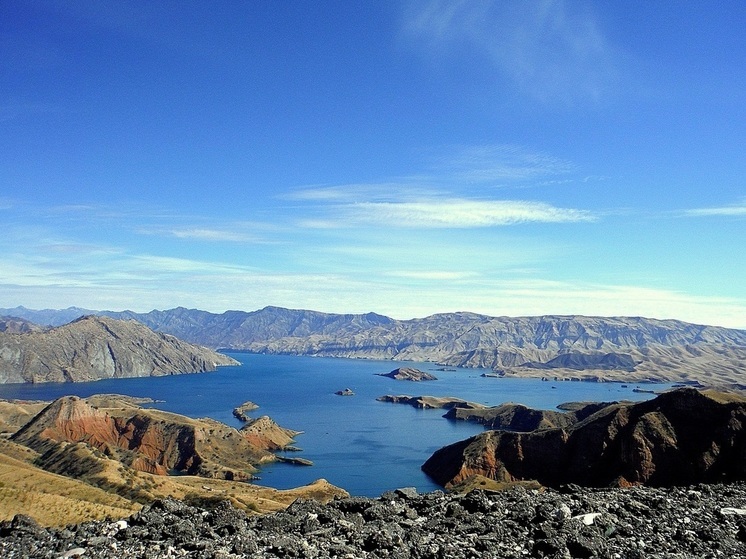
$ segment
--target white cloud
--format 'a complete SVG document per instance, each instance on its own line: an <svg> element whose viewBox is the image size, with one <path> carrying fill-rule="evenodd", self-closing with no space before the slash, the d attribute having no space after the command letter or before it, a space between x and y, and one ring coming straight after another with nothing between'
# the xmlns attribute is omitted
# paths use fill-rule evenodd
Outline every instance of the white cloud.
<svg viewBox="0 0 746 559"><path fill-rule="evenodd" d="M236 231L201 228L187 228L185 229L175 229L171 231L172 235L178 238L185 239L190 239L213 242L258 242L260 239L251 235Z"/></svg>
<svg viewBox="0 0 746 559"><path fill-rule="evenodd" d="M399 271L384 272L384 276L417 280L434 281L454 281L478 277L479 273L466 271L445 271L427 270L423 271L409 270L403 270Z"/></svg>
<svg viewBox="0 0 746 559"><path fill-rule="evenodd" d="M476 146L464 146L455 150L453 155L441 158L436 165L436 169L445 175L445 180L458 180L470 183L480 183L500 181L525 181L561 175L577 170L577 166L571 162L537 151L528 149L521 146L505 144Z"/></svg>
<svg viewBox="0 0 746 559"><path fill-rule="evenodd" d="M390 227L409 228L470 228L503 226L524 223L561 223L594 221L595 217L590 211L576 209L560 208L545 203L525 201L454 199L413 202L387 203L367 202L339 207L339 213L343 215L342 225L346 224L365 223Z"/></svg>
<svg viewBox="0 0 746 559"><path fill-rule="evenodd" d="M716 216L731 217L746 216L746 200L744 200L739 203L733 205L716 207L692 209L684 211L684 216L695 217L703 217Z"/></svg>
<svg viewBox="0 0 746 559"><path fill-rule="evenodd" d="M542 102L570 101L580 96L595 100L610 91L618 81L618 60L620 55L604 35L597 17L587 3L580 3L569 0L548 0L529 2L475 2L468 0L412 0L406 12L404 27L409 34L423 40L432 51L432 57L443 57L443 50L454 44L465 43L487 58L496 70L523 90Z"/></svg>

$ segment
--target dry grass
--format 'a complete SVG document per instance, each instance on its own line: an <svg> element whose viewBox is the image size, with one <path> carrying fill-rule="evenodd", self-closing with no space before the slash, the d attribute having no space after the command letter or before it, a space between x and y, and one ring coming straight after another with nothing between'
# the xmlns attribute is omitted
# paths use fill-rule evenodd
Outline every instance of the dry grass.
<svg viewBox="0 0 746 559"><path fill-rule="evenodd" d="M161 476L135 470L83 443L50 443L43 454L7 439L7 433L17 430L47 404L39 402L25 403L0 401L0 429L5 429L6 437L0 437L0 520L7 520L20 513L34 517L41 525L60 526L89 520L127 517L144 504L160 498L173 497L197 504L206 504L219 500L228 500L236 507L252 513L264 513L283 509L299 497L325 501L347 493L321 480L304 487L283 491L239 481L191 476ZM237 469L253 470L243 447L237 444L241 438L237 431L213 420L189 418L157 410L146 410L152 420L170 424L194 426L203 451L210 459L226 462ZM102 395L91 398L91 403L113 416L129 417L142 401L113 395Z"/></svg>
<svg viewBox="0 0 746 559"><path fill-rule="evenodd" d="M31 516L44 526L61 526L88 520L127 517L146 503L159 498L172 497L197 503L226 499L238 508L251 513L265 513L283 509L299 497L326 501L346 493L322 480L306 486L290 490L279 490L237 481L230 481L192 476L160 476L133 470L116 461L105 458L80 444L69 444L71 456L83 464L95 460L96 468L88 468L89 472L76 479L52 473L35 466L32 462L39 457L36 452L9 441L0 441L0 520L7 520L19 513Z"/></svg>
<svg viewBox="0 0 746 559"><path fill-rule="evenodd" d="M20 513L31 516L42 524L59 526L93 519L120 518L130 515L139 508L138 504L85 483L39 469L25 461L0 454L0 520L7 520Z"/></svg>
<svg viewBox="0 0 746 559"><path fill-rule="evenodd" d="M19 429L29 421L50 403L49 402L35 401L7 400L0 400L0 434L8 434L13 433Z"/></svg>

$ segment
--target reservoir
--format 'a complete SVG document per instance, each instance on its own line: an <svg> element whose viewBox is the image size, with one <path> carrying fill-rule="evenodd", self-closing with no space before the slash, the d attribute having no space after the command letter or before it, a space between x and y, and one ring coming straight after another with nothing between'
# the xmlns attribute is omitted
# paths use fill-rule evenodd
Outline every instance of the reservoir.
<svg viewBox="0 0 746 559"><path fill-rule="evenodd" d="M151 398L159 402L153 407L197 418L209 417L238 428L243 424L232 416L232 409L249 400L260 406L248 415L255 418L266 414L283 427L303 431L294 444L303 450L288 456L310 459L315 465L305 466L278 463L261 468L258 484L282 489L298 486L323 478L355 495L375 497L388 490L400 487L414 487L421 492L439 489L420 469L421 464L438 448L481 432L483 428L479 425L443 419L444 410L419 410L408 405L377 402L376 398L386 394L418 396L425 395L455 397L487 405L515 402L542 409L553 409L560 403L571 401L637 401L651 398L653 394L634 390L665 390L671 385L545 381L530 379L482 377L489 370L469 369L443 369L438 365L425 363L226 353L241 362L241 366L221 367L217 372L160 377L107 380L85 383L22 384L0 385L0 399L52 400L65 395L88 396L105 392ZM423 382L399 381L377 375L402 366L414 367L435 375L439 380ZM348 388L355 393L351 396L339 396L334 393Z"/></svg>

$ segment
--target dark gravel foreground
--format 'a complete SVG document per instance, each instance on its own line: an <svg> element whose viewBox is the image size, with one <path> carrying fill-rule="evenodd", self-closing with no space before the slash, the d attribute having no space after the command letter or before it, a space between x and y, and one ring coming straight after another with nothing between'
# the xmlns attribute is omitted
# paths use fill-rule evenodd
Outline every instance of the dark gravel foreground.
<svg viewBox="0 0 746 559"><path fill-rule="evenodd" d="M296 501L285 511L265 516L248 516L223 502L210 509L198 509L175 500L158 501L125 521L91 522L62 529L44 529L23 515L0 524L0 558L63 558L79 556L97 558L279 558L513 558L536 557L565 558L746 558L746 483L665 489L643 488L596 490L571 486L560 489L539 491L516 487L501 493L475 491L463 497L437 492L419 495L412 488L388 492L377 499L359 498L338 499L326 505L311 501Z"/></svg>

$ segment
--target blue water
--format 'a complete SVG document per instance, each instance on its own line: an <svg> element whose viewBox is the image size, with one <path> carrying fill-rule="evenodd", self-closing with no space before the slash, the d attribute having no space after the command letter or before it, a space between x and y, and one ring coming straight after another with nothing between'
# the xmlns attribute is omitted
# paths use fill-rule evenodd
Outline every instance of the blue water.
<svg viewBox="0 0 746 559"><path fill-rule="evenodd" d="M354 495L376 496L387 490L399 487L415 487L422 492L439 488L419 470L421 465L437 448L481 432L481 426L463 422L452 422L442 418L443 410L419 410L407 405L377 402L376 397L387 394L450 396L490 405L511 401L542 409L552 409L562 402L579 401L641 400L651 398L652 394L632 392L636 384L568 382L544 382L537 379L513 379L481 377L484 370L472 369L441 371L436 365L419 363L262 355L231 353L243 365L222 368L213 373L147 378L107 380L87 383L0 385L0 398L50 400L65 395L89 396L103 392L154 398L158 408L192 417L209 417L239 428L242 424L232 416L232 409L250 399L260 406L251 416L269 415L281 426L305 432L297 437L296 444L303 452L289 454L313 460L311 467L275 463L262 469L260 484L280 488L290 488L324 478ZM437 375L437 381L415 383L376 376L401 366L413 366ZM355 396L337 396L334 392L351 387ZM670 385L644 385L644 389L663 389Z"/></svg>

